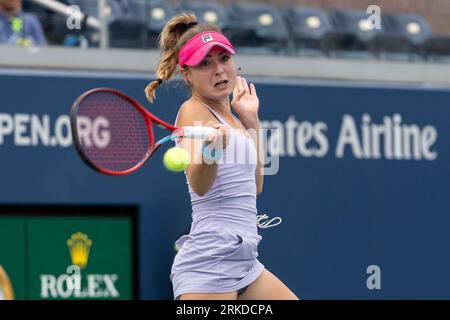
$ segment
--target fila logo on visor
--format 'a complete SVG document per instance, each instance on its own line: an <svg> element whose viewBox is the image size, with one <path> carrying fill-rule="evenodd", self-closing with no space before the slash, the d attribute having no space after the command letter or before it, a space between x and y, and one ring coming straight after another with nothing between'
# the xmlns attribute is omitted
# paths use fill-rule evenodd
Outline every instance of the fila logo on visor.
<svg viewBox="0 0 450 320"><path fill-rule="evenodd" d="M206 43L210 41L214 40L212 34L204 34L206 35L202 35L201 37L204 43Z"/></svg>

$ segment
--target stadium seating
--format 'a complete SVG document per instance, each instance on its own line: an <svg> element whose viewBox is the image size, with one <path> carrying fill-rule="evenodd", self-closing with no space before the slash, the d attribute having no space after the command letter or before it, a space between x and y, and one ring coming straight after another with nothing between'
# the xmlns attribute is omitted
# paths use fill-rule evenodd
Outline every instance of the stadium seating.
<svg viewBox="0 0 450 320"><path fill-rule="evenodd" d="M287 53L289 48L289 34L281 13L273 6L266 4L246 4L236 3L228 6L228 12L230 19L230 25L224 29L224 33L229 37L231 42L237 47L240 52L245 52L259 54Z"/></svg>
<svg viewBox="0 0 450 320"><path fill-rule="evenodd" d="M51 11L40 6L30 0L22 0L22 7L25 12L29 12L34 14L39 20L40 21L43 28L44 32L48 32L50 27L49 23L52 13Z"/></svg>
<svg viewBox="0 0 450 320"><path fill-rule="evenodd" d="M109 28L109 43L110 47L121 48L144 48L146 45L146 29L144 24L132 14L127 12L127 8L124 3L117 0L107 0L107 5L104 14L107 16ZM97 1L87 0L66 0L72 5L77 5L85 13L92 16L97 17L99 16L98 5ZM88 29L86 32L90 43L93 47L99 45L100 38L96 30Z"/></svg>
<svg viewBox="0 0 450 320"><path fill-rule="evenodd" d="M426 20L418 15L412 14L384 13L382 16L384 32L377 35L373 42L375 50L380 58L392 60L421 60L420 54L422 50L422 47L426 39L431 36L432 32Z"/></svg>
<svg viewBox="0 0 450 320"><path fill-rule="evenodd" d="M136 17L146 25L146 34L147 39L146 41L147 47L153 48L157 47L158 36L166 23L175 13L174 8L164 1L160 0L123 0L128 6L130 14Z"/></svg>
<svg viewBox="0 0 450 320"><path fill-rule="evenodd" d="M119 48L133 48L138 49L147 47L147 29L145 24L140 21L133 18L127 17L119 17L112 19L109 23L109 43L110 47Z"/></svg>
<svg viewBox="0 0 450 320"><path fill-rule="evenodd" d="M22 0L23 8L24 12L32 13L38 18L42 26L47 39L50 44L62 44L64 37L67 33L67 29L65 25L66 18L59 14L57 14L50 10L40 6L31 0Z"/></svg>
<svg viewBox="0 0 450 320"><path fill-rule="evenodd" d="M85 13L92 16L97 17L99 16L98 5L97 1L87 0L65 0L70 5L75 5L79 7ZM105 15L113 17L115 16L119 16L123 14L123 10L119 2L115 0L107 0L107 6L105 10Z"/></svg>
<svg viewBox="0 0 450 320"><path fill-rule="evenodd" d="M222 29L226 29L229 25L229 21L227 13L222 5L218 3L210 2L200 2L197 1L193 2L183 2L178 6L177 11L190 11L194 13L197 17L198 21L202 23L212 23L218 25Z"/></svg>
<svg viewBox="0 0 450 320"><path fill-rule="evenodd" d="M327 13L322 9L298 6L288 6L283 12L293 39L294 41L295 49L297 54L303 56L324 56L324 52L322 50L322 41L325 34L332 31L332 26Z"/></svg>
<svg viewBox="0 0 450 320"><path fill-rule="evenodd" d="M372 41L376 35L382 32L382 30L374 28L368 20L369 15L364 11L346 11L334 10L330 12L330 16L334 30L324 35L323 42L323 48L330 57L357 59L369 59L374 58L374 54L372 46Z"/></svg>
<svg viewBox="0 0 450 320"><path fill-rule="evenodd" d="M450 63L450 38L444 36L436 35L430 37L424 42L422 50L422 54L424 57L426 59L433 62L437 62Z"/></svg>
<svg viewBox="0 0 450 320"><path fill-rule="evenodd" d="M369 14L365 11L354 11L334 10L327 12L319 8L291 5L283 6L279 9L269 4L236 2L226 6L216 1L183 0L179 5L172 5L164 0L107 0L106 14L108 17L110 46L125 48L155 48L161 31L165 24L177 11L193 11L200 22L216 23L230 39L238 52L253 54L292 54L304 56L344 58L355 59L386 59L390 60L447 62L450 58L450 38L433 34L432 30L425 19L417 14L391 13L381 12L381 29L375 29L368 20ZM67 18L41 7L30 0L23 0L24 10L36 14L42 23L50 44L80 45L76 37L88 39L89 46L98 46L100 37L98 30L87 28L81 30L69 30L65 27ZM98 16L98 5L96 0L59 0L66 4L79 6L82 11L92 16Z"/></svg>

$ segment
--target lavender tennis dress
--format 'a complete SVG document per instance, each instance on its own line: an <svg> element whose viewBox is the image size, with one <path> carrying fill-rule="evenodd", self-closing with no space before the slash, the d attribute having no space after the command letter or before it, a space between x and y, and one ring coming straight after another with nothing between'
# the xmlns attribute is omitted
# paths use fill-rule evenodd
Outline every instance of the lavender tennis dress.
<svg viewBox="0 0 450 320"><path fill-rule="evenodd" d="M189 234L183 236L175 242L179 250L174 259L171 272L171 278L175 298L186 293L221 293L238 291L253 282L263 271L264 267L258 260L257 248L261 238L257 231L256 185L255 176L257 153L255 146L251 138L244 133L234 129L230 126L230 140L222 158L219 162L217 176L210 190L202 196L197 195L192 189L187 178L192 208L192 222ZM228 124L225 120L211 108L205 105L221 123Z"/></svg>

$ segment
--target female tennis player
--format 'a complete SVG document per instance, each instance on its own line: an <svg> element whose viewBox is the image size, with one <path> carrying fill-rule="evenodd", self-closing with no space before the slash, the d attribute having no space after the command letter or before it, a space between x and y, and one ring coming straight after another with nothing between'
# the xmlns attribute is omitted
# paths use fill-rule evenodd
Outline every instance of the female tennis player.
<svg viewBox="0 0 450 320"><path fill-rule="evenodd" d="M218 299L223 300L246 299L298 299L294 293L257 260L257 246L261 239L257 231L257 220L256 195L261 193L263 185L262 165L257 156L259 147L259 123L258 114L259 102L254 84L248 84L245 78L238 76L233 56L235 52L230 42L215 25L197 23L195 14L190 13L180 13L168 21L161 33L159 43L162 54L156 73L158 78L145 89L148 101L153 102L156 88L174 75L179 67L183 79L190 89L191 97L181 105L175 122L177 126L207 125L217 129L202 147L195 146L194 140L183 139L179 144L191 153L191 162L185 171L192 205L192 222L190 232L177 240L176 245L180 248L172 264L171 277L175 299ZM232 107L238 117L233 117Z"/></svg>

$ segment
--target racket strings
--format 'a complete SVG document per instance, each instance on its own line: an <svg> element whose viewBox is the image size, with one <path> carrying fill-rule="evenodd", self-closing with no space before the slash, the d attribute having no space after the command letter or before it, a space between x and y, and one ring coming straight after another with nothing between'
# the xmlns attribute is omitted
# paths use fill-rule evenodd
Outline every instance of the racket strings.
<svg viewBox="0 0 450 320"><path fill-rule="evenodd" d="M151 121L146 119L143 114L128 101L121 97L112 93L104 92L98 92L86 97L78 107L77 118L81 116L82 121L78 121L78 128L81 148L89 161L99 168L117 172L125 171L134 167L140 163L145 159L147 154L154 146L154 140ZM80 129L80 123L88 126Z"/></svg>

